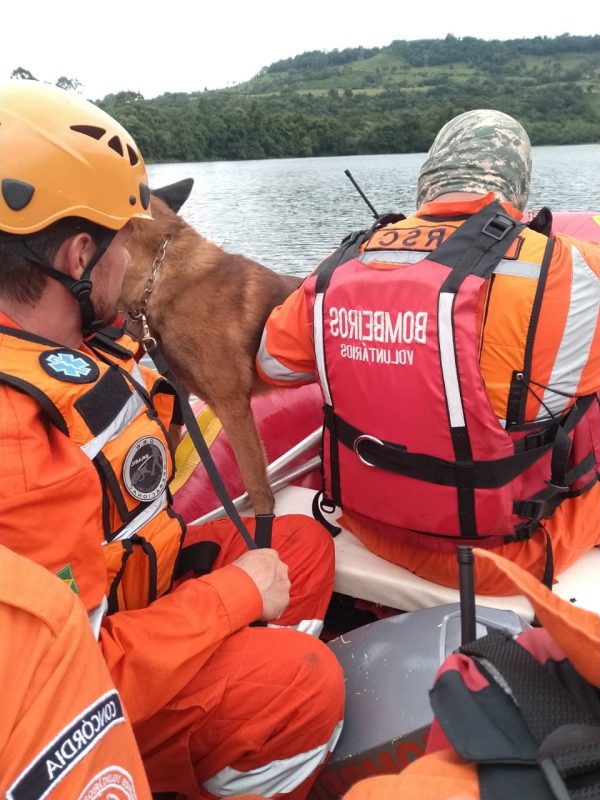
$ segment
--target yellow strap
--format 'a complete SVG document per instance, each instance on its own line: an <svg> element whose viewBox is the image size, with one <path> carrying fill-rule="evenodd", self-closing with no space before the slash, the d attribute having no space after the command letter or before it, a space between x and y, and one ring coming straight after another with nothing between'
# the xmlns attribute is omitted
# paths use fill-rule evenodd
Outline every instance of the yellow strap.
<svg viewBox="0 0 600 800"><path fill-rule="evenodd" d="M189 434L187 432L175 451L175 476L170 485L170 489L173 495L184 485L194 472L200 462L200 458ZM196 417L199 428L209 449L222 429L222 424L213 411L209 406L205 406Z"/></svg>

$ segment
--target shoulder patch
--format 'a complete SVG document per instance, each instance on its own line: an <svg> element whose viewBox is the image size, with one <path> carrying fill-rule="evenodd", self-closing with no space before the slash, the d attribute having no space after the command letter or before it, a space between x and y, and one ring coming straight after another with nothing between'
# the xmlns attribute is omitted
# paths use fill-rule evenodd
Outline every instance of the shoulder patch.
<svg viewBox="0 0 600 800"><path fill-rule="evenodd" d="M101 697L71 721L35 758L25 769L5 793L8 800L30 800L36 798L43 800L80 761L85 758L100 740L117 724L125 722L123 710L117 691L112 690Z"/></svg>
<svg viewBox="0 0 600 800"><path fill-rule="evenodd" d="M153 500L163 492L167 484L167 454L165 446L157 437L147 436L136 441L131 447L125 459L123 469L123 481L127 490L135 499L146 502Z"/></svg>
<svg viewBox="0 0 600 800"><path fill-rule="evenodd" d="M111 766L98 773L89 783L80 795L78 800L137 800L137 795L132 776L125 770L117 766Z"/></svg>
<svg viewBox="0 0 600 800"><path fill-rule="evenodd" d="M55 378L62 381L76 383L92 383L100 376L98 367L91 358L82 353L65 348L44 351L39 357L40 364L46 373Z"/></svg>

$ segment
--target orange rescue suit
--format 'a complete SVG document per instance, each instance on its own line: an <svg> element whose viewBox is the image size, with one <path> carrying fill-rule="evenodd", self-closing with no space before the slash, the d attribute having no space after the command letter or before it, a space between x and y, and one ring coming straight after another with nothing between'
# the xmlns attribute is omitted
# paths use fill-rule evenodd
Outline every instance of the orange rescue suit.
<svg viewBox="0 0 600 800"><path fill-rule="evenodd" d="M0 684L2 688L2 712L0 716L0 796L22 800L33 797L64 798L133 798L150 800L151 795L135 739L94 638L84 611L74 593L42 567L0 546Z"/></svg>

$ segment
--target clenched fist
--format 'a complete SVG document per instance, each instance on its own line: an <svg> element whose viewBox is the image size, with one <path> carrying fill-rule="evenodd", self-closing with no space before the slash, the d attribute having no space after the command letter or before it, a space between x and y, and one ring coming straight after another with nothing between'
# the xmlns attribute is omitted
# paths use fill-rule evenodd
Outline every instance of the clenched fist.
<svg viewBox="0 0 600 800"><path fill-rule="evenodd" d="M250 551L244 554L232 563L244 570L255 583L262 597L263 609L261 620L268 621L278 618L287 608L290 598L290 582L288 576L288 567L280 559L276 550L264 548Z"/></svg>

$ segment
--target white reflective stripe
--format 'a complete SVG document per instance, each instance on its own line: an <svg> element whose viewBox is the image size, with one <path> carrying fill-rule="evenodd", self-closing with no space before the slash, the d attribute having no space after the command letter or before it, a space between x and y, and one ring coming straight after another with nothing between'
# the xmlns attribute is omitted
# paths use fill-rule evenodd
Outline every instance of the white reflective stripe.
<svg viewBox="0 0 600 800"><path fill-rule="evenodd" d="M134 361L131 371L131 375L135 381L136 381L140 384L145 387L145 382L142 374L137 362Z"/></svg>
<svg viewBox="0 0 600 800"><path fill-rule="evenodd" d="M392 251L378 250L376 251L366 251L358 256L358 260L366 264L377 262L388 263L409 264L413 264L426 259L429 254L429 251L414 251L406 250Z"/></svg>
<svg viewBox="0 0 600 800"><path fill-rule="evenodd" d="M315 376L313 372L307 373L296 372L288 368L267 352L266 345L266 331L263 331L257 357L261 370L267 376L280 381L313 381Z"/></svg>
<svg viewBox="0 0 600 800"><path fill-rule="evenodd" d="M111 542L130 538L148 522L159 514L167 504L167 492L165 489L159 496L141 512L114 537ZM110 543L105 541L101 543L103 546Z"/></svg>
<svg viewBox="0 0 600 800"><path fill-rule="evenodd" d="M101 623L108 609L108 604L106 596L104 596L101 603L95 608L88 612L88 619L96 640L98 640L100 631Z"/></svg>
<svg viewBox="0 0 600 800"><path fill-rule="evenodd" d="M203 783L204 789L218 797L229 797L241 794L257 794L264 798L268 798L280 793L289 793L293 791L315 771L335 747L342 729L343 721L340 721L336 726L328 742L302 754L286 759L273 761L268 764L243 773L228 766Z"/></svg>
<svg viewBox="0 0 600 800"><path fill-rule="evenodd" d="M533 263L507 259L502 259L494 270L494 274L499 274L506 275L529 278L538 279L540 274L540 265Z"/></svg>
<svg viewBox="0 0 600 800"><path fill-rule="evenodd" d="M572 396L576 394L583 370L587 363L597 324L600 305L600 279L587 264L577 248L571 247L573 264L571 291L568 315L562 338L548 383L542 398L543 403L538 412L537 419L548 418L548 410L553 414L561 414L570 405ZM555 389L570 396L565 397L551 390Z"/></svg>
<svg viewBox="0 0 600 800"><path fill-rule="evenodd" d="M376 251L367 251L358 256L358 260L366 264L377 262L387 263L410 264L415 264L426 259L429 255L429 251L388 251L378 250ZM493 272L499 274L538 279L539 278L540 268L540 264L509 259L502 259Z"/></svg>
<svg viewBox="0 0 600 800"><path fill-rule="evenodd" d="M324 330L323 309L324 297L323 293L318 293L315 298L313 313L314 337L314 343L317 369L321 386L326 403L332 405L331 396L326 373L324 347Z"/></svg>
<svg viewBox="0 0 600 800"><path fill-rule="evenodd" d="M125 430L143 407L143 403L140 397L135 393L133 393L121 410L109 425L99 434L86 444L81 447L82 450L91 460L97 455L107 442L113 439Z"/></svg>
<svg viewBox="0 0 600 800"><path fill-rule="evenodd" d="M324 624L323 620L315 619L311 620L307 619L305 620L301 620L298 624L294 625L285 626L269 623L267 627L274 628L280 628L293 629L316 637L320 636Z"/></svg>
<svg viewBox="0 0 600 800"><path fill-rule="evenodd" d="M449 414L451 428L464 427L465 423L458 379L457 368L454 346L454 338L452 320L452 309L455 295L451 293L440 293L438 307L438 328L440 355L443 379Z"/></svg>

